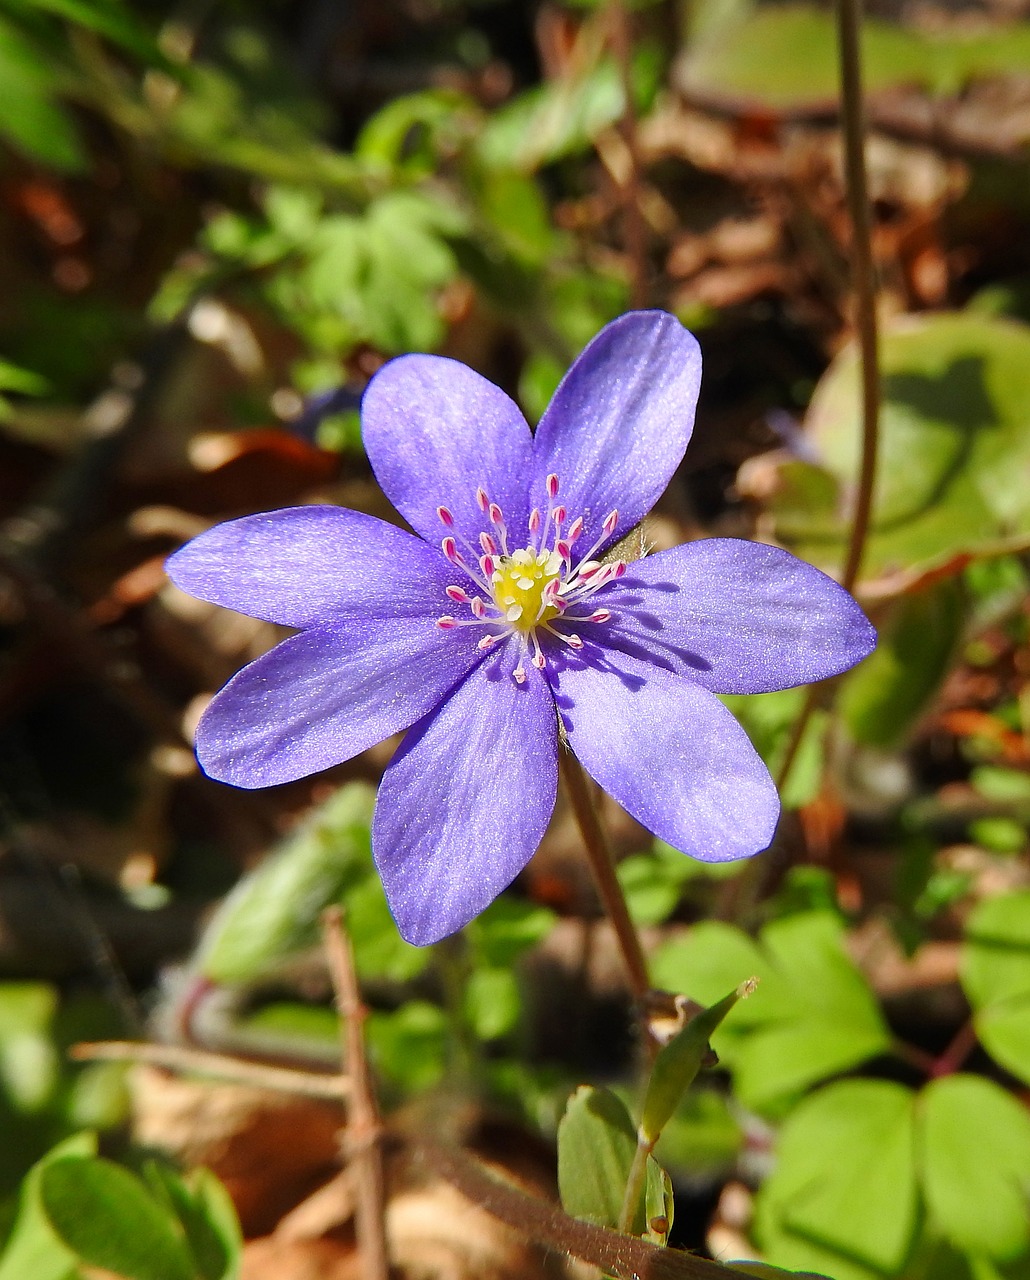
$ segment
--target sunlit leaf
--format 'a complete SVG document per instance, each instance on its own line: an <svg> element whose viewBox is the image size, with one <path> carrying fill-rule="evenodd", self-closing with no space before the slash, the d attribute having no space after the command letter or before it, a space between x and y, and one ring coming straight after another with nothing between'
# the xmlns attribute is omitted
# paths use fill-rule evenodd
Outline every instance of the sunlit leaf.
<svg viewBox="0 0 1030 1280"><path fill-rule="evenodd" d="M926 1200L937 1229L946 1239L964 1251L1006 1261L1021 1255L1030 1241L1030 1114L995 1082L969 1075L957 1074L932 1081L920 1095L918 1107L922 1158L922 1179Z"/></svg>
<svg viewBox="0 0 1030 1280"><path fill-rule="evenodd" d="M777 1165L761 1188L756 1205L756 1235L769 1261L778 1266L822 1271L838 1280L869 1280L874 1276L899 1275L911 1248L916 1229L918 1201L916 1179L913 1094L902 1086L884 1081L858 1080L830 1084L803 1102L788 1118L777 1141Z"/></svg>
<svg viewBox="0 0 1030 1280"><path fill-rule="evenodd" d="M970 314L942 314L894 322L882 335L883 403L873 523L863 568L865 578L893 578L901 584L935 568L959 569L968 557L991 555L1030 544L1030 488L1022 479L1030 469L1030 421L1025 410L1030 394L1030 327ZM778 535L801 555L831 570L840 568L850 506L859 467L860 404L857 354L851 347L833 362L817 389L806 421L811 443L822 459L822 471L809 463L790 461L781 472L782 484L772 503Z"/></svg>

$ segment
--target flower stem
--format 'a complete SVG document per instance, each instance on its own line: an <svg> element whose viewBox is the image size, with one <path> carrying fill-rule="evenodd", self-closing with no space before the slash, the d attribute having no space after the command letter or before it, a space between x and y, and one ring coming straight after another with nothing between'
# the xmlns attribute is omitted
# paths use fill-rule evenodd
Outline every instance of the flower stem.
<svg viewBox="0 0 1030 1280"><path fill-rule="evenodd" d="M617 1229L626 1234L632 1234L634 1217L642 1194L646 1178L647 1162L654 1145L639 1137L628 1176Z"/></svg>
<svg viewBox="0 0 1030 1280"><path fill-rule="evenodd" d="M878 450L881 391L876 306L876 280L871 241L871 215L865 167L865 117L862 86L860 37L863 0L835 0L841 86L846 198L852 227L852 282L854 290L860 359L862 394L862 435L859 483L842 580L845 590L852 591L858 579L870 527ZM808 723L819 702L818 686L812 686L799 716L776 783L781 790L785 787Z"/></svg>
<svg viewBox="0 0 1030 1280"><path fill-rule="evenodd" d="M859 486L842 583L846 590L852 590L858 578L870 524L877 457L880 398L876 304L876 279L871 246L871 217L864 156L865 122L862 89L860 33L862 14L861 0L836 0L836 10L840 63L846 194L852 228L852 268L861 364L863 433Z"/></svg>
<svg viewBox="0 0 1030 1280"><path fill-rule="evenodd" d="M638 934L629 914L621 887L615 873L613 855L592 797L589 783L583 769L569 750L559 752L559 766L563 783L577 821L600 898L614 929L634 997L640 1002L650 989L646 962Z"/></svg>

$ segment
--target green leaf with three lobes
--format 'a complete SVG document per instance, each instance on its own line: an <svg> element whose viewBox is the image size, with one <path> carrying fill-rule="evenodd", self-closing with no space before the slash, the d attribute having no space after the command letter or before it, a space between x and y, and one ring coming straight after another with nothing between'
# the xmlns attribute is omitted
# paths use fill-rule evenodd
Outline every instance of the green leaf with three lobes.
<svg viewBox="0 0 1030 1280"><path fill-rule="evenodd" d="M558 1130L558 1180L562 1206L569 1215L613 1230L617 1228L627 1182L637 1145L636 1127L624 1103L609 1089L582 1086L570 1098ZM645 1219L645 1200L652 1205L662 1203L660 1215L672 1219L671 1189L667 1198L663 1171L651 1156L648 1162L645 1189L632 1228L633 1234L642 1235L649 1229Z"/></svg>
<svg viewBox="0 0 1030 1280"><path fill-rule="evenodd" d="M849 1080L826 1086L800 1104L779 1133L777 1166L760 1190L756 1203L755 1236L774 1265L823 1271L839 1280L863 1280L900 1274L913 1245L918 1222L914 1094L902 1086L885 1081Z"/></svg>
<svg viewBox="0 0 1030 1280"><path fill-rule="evenodd" d="M744 982L720 1001L696 1014L659 1051L652 1066L646 1089L639 1129L643 1142L653 1145L678 1107L683 1096L698 1074L710 1049L710 1038L737 1001L752 994L758 982L753 978Z"/></svg>
<svg viewBox="0 0 1030 1280"><path fill-rule="evenodd" d="M107 1160L93 1157L68 1156L46 1163L40 1178L40 1199L50 1225L60 1240L84 1263L110 1271L129 1280L196 1280L197 1272L192 1255L176 1218L127 1170Z"/></svg>
<svg viewBox="0 0 1030 1280"><path fill-rule="evenodd" d="M1030 891L1020 891L985 900L976 907L967 921L960 962L961 982L974 1011L974 1024L983 1047L1004 1067L1025 1082L1030 1083Z"/></svg>
<svg viewBox="0 0 1030 1280"><path fill-rule="evenodd" d="M927 1206L939 1234L963 1252L983 1255L1005 1263L1024 1253L1030 1243L1030 1114L998 1084L980 1077L958 1074L932 1081L919 1096L922 1179Z"/></svg>
<svg viewBox="0 0 1030 1280"><path fill-rule="evenodd" d="M49 1164L68 1156L83 1157L92 1156L96 1149L96 1138L92 1133L77 1134L54 1147L28 1173L23 1180L19 1193L17 1216L0 1260L0 1280L78 1280L79 1274L75 1253L60 1240L51 1227L40 1199L40 1183L44 1170Z"/></svg>
<svg viewBox="0 0 1030 1280"><path fill-rule="evenodd" d="M1022 479L1030 468L1030 428L1025 407L1030 397L1030 328L1020 323L957 312L896 321L881 334L883 401L880 428L880 456L871 532L864 561L865 578L889 577L895 587L910 585L928 572L961 564L967 559L1023 548L1030 543L1030 489ZM778 537L814 564L837 567L847 535L848 496L857 482L858 452L853 445L860 427L859 365L856 351L849 347L833 362L815 391L806 422L811 442L823 461L820 466L792 459L780 466L778 491L771 502Z"/></svg>
<svg viewBox="0 0 1030 1280"><path fill-rule="evenodd" d="M760 985L754 997L741 1005L731 1022L714 1033L713 1047L733 1073L736 1095L745 1106L761 1111L782 1109L783 1104L815 1083L857 1065L890 1048L891 1037L873 993L844 950L842 926L835 914L816 910L786 917L764 927L757 944L740 930L718 922L699 923L683 937L661 947L653 959L654 981L672 990L682 990L702 1003L716 1000L745 973L757 975Z"/></svg>

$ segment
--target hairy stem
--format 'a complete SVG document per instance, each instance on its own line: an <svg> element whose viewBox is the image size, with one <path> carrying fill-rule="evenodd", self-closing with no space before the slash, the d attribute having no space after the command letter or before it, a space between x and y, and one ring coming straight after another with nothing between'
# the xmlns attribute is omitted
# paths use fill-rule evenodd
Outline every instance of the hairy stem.
<svg viewBox="0 0 1030 1280"><path fill-rule="evenodd" d="M870 528L877 462L881 392L876 305L876 276L872 252L871 213L867 186L864 147L866 129L862 87L860 33L862 16L862 0L835 0L841 85L846 198L852 227L852 281L855 297L855 320L858 333L862 392L862 434L859 482L841 585L852 592L859 576ZM818 686L812 687L797 721L777 782L781 790L785 786L809 721L819 702Z"/></svg>
<svg viewBox="0 0 1030 1280"><path fill-rule="evenodd" d="M852 590L858 578L870 524L877 457L880 392L876 306L876 280L871 241L871 219L864 154L865 128L860 52L861 0L837 0L836 9L840 61L846 192L852 228L852 268L861 368L863 424L859 486L842 583L847 590Z"/></svg>
<svg viewBox="0 0 1030 1280"><path fill-rule="evenodd" d="M582 835L590 866L601 901L614 929L634 997L640 1002L650 989L646 961L637 931L630 917L622 890L615 873L613 856L592 797L589 783L583 769L570 751L560 750L559 763L562 780Z"/></svg>

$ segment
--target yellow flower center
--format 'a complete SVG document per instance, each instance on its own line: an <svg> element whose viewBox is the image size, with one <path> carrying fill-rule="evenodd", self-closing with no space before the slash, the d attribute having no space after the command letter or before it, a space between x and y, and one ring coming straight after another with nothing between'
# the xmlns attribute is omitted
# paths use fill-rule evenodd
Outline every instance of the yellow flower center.
<svg viewBox="0 0 1030 1280"><path fill-rule="evenodd" d="M508 623L524 634L558 616L561 610L545 599L550 584L560 580L563 563L561 556L554 552L520 549L500 560L490 580L494 601Z"/></svg>

